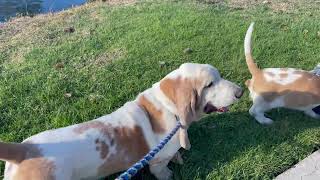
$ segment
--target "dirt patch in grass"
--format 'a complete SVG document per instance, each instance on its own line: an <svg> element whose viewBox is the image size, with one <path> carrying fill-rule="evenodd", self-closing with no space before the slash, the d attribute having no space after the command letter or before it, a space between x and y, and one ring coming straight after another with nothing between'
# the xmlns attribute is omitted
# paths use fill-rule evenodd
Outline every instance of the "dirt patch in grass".
<svg viewBox="0 0 320 180"><path fill-rule="evenodd" d="M207 4L220 4L225 3L225 0L198 0L199 2L203 2Z"/></svg>
<svg viewBox="0 0 320 180"><path fill-rule="evenodd" d="M134 0L108 0L108 2L107 0L108 4L117 5L129 5L134 4L138 1Z"/></svg>
<svg viewBox="0 0 320 180"><path fill-rule="evenodd" d="M298 2L297 0L229 0L229 3L228 3L231 7L242 8L250 8L254 6L264 5L270 8L274 11L281 11L286 12L294 9Z"/></svg>
<svg viewBox="0 0 320 180"><path fill-rule="evenodd" d="M228 5L232 7L241 8L249 8L255 6L263 5L268 7L274 11L277 12L291 12L295 10L302 9L308 9L316 7L320 5L320 1L304 0L228 0Z"/></svg>
<svg viewBox="0 0 320 180"><path fill-rule="evenodd" d="M271 3L270 1L270 6L272 10L279 12L285 12L292 11L294 9L295 5L295 4L291 2L287 2Z"/></svg>
<svg viewBox="0 0 320 180"><path fill-rule="evenodd" d="M110 51L99 54L95 59L91 61L91 65L92 64L98 67L102 67L108 64L120 59L124 56L125 56L126 52L121 48L116 48L118 49L113 49Z"/></svg>
<svg viewBox="0 0 320 180"><path fill-rule="evenodd" d="M5 58L4 63L20 63L24 61L25 55L29 53L32 49L46 45L49 45L53 43L59 43L66 40L75 41L82 39L91 35L94 29L96 29L97 24L99 24L105 19L99 10L104 6L109 6L108 4L96 2L87 4L57 13L42 14L32 17L20 17L12 19L0 26L0 52ZM80 22L84 21L91 21L92 23L88 26L81 26ZM18 47L20 48L13 48Z"/></svg>
<svg viewBox="0 0 320 180"><path fill-rule="evenodd" d="M114 49L108 50L99 54L95 57L87 60L81 63L74 63L72 66L76 69L85 69L98 68L102 68L126 56L126 51L122 48L116 48Z"/></svg>
<svg viewBox="0 0 320 180"><path fill-rule="evenodd" d="M138 1L136 0L91 0L94 1L99 1L104 2L110 5L131 5L136 3Z"/></svg>
<svg viewBox="0 0 320 180"><path fill-rule="evenodd" d="M317 7L320 5L320 1L304 0L198 0L198 2L200 2L208 4L224 4L232 8L245 9L252 8L258 6L265 6L276 12L290 12L301 9L309 9Z"/></svg>

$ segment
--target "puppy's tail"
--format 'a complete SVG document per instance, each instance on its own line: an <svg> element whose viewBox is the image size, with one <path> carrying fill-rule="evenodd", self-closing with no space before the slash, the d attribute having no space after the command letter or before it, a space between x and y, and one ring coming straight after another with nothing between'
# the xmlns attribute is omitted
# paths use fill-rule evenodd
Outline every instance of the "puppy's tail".
<svg viewBox="0 0 320 180"><path fill-rule="evenodd" d="M16 164L18 164L24 160L27 154L28 149L27 144L13 143L8 143L0 142L0 160L5 161Z"/></svg>
<svg viewBox="0 0 320 180"><path fill-rule="evenodd" d="M249 27L246 33L246 34L244 42L244 46L246 61L248 68L251 74L253 75L259 72L260 72L260 70L254 62L254 60L252 56L251 49L251 38L253 30L254 22L252 22Z"/></svg>

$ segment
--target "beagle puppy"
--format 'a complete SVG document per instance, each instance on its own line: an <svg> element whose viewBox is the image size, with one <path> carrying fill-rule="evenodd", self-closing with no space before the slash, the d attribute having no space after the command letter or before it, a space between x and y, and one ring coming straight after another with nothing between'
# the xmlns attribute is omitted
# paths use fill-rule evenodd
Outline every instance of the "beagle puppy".
<svg viewBox="0 0 320 180"><path fill-rule="evenodd" d="M226 112L229 106L239 99L243 93L242 89L235 84L222 78L217 69L207 64L185 63L148 89L138 95L136 99L125 104L113 113L101 117L94 120L62 128L45 131L30 137L21 143L0 143L0 159L6 161L4 180L64 180L97 179L125 170L143 157L149 150L157 145L177 124L176 116L178 116L183 126L156 156L150 163L150 172L158 179L163 180L170 179L172 172L166 167L171 159L181 159L178 150L182 147L186 149L190 148L187 130L191 123L200 119L202 115L214 112Z"/></svg>
<svg viewBox="0 0 320 180"><path fill-rule="evenodd" d="M254 23L251 24L246 33L244 44L245 56L247 65L252 77L251 79L246 81L246 85L250 91L250 95L254 103L248 112L261 124L271 124L273 121L269 118L265 117L264 112L274 108L282 107L302 111L306 114L314 118L319 118L320 92L320 77L316 75L319 73L319 68L316 67L313 71L307 71L291 68L273 68L259 69L254 62L251 52L251 39Z"/></svg>

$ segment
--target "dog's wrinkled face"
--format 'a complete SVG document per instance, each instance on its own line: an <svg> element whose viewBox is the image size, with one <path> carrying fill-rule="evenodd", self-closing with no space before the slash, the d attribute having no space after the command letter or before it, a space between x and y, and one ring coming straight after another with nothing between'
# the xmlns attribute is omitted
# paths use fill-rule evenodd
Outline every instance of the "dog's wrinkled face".
<svg viewBox="0 0 320 180"><path fill-rule="evenodd" d="M229 81L222 78L218 70L210 65L206 64L188 64L183 65L180 67L182 74L187 74L194 77L194 78L201 83L197 84L201 86L196 88L203 89L199 92L198 105L199 106L195 108L201 111L197 113L204 113L208 114L214 112L224 112L228 111L228 107L236 101L242 96L243 92L241 88L237 85Z"/></svg>
<svg viewBox="0 0 320 180"><path fill-rule="evenodd" d="M201 115L205 113L208 114L214 112L223 112L227 111L229 106L241 97L243 93L242 89L237 85L233 83L222 78L219 73L217 69L210 65L206 64L184 63L179 68L168 75L160 82L160 86L165 95L174 102L181 117L186 119L189 122L191 122L199 119Z"/></svg>
<svg viewBox="0 0 320 180"><path fill-rule="evenodd" d="M216 79L203 89L203 99L202 97L204 108L204 112L208 114L209 113L216 111L220 112L224 112L228 111L228 107L232 104L242 96L243 92L241 88L235 84L220 77L221 76L216 76L215 75Z"/></svg>

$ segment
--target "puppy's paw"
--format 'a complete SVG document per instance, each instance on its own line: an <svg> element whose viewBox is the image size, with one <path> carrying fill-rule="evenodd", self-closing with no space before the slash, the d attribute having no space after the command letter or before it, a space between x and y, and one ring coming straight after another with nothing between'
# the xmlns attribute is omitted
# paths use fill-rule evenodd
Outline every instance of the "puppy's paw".
<svg viewBox="0 0 320 180"><path fill-rule="evenodd" d="M256 119L260 124L267 125L271 125L273 122L274 121L269 118L263 117L256 117Z"/></svg>

